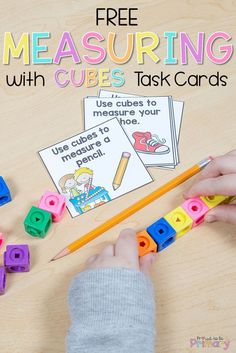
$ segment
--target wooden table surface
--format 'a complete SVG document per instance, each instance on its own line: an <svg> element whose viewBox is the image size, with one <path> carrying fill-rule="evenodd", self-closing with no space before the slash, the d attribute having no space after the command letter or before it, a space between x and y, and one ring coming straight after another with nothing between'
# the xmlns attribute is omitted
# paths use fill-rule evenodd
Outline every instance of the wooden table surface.
<svg viewBox="0 0 236 353"><path fill-rule="evenodd" d="M55 190L52 182L37 154L39 150L83 130L82 100L85 96L98 94L98 87L88 89L68 87L60 90L54 80L55 65L24 66L20 60L11 59L11 65L0 65L0 91L1 121L0 135L1 147L0 174L4 176L11 188L13 201L0 209L0 230L7 234L7 243L28 243L31 249L32 267L30 273L7 275L7 293L0 298L0 353L64 353L64 340L69 324L67 301L68 286L73 276L81 270L86 259L100 250L107 243L116 239L119 232L126 227L137 229L149 224L182 202L182 193L194 180L187 182L115 227L77 252L57 262L49 263L49 259L69 243L161 185L206 156L222 154L235 148L236 125L235 104L236 65L234 56L226 65L216 66L204 55L204 65L196 65L190 57L188 65L163 65L166 49L163 31L186 31L194 42L199 31L206 32L206 39L211 33L221 30L229 33L233 37L232 44L236 37L236 1L219 1L193 0L171 1L160 0L118 1L120 7L138 7L138 27L117 27L95 26L95 8L112 6L109 1L21 0L1 1L0 24L1 58L4 32L12 31L17 41L22 32L47 31L51 32L48 56L54 54L63 31L71 31L81 55L85 52L80 45L80 38L85 32L93 30L101 32L106 37L109 31L117 32L119 40L118 52L125 48L125 34L129 31L153 31L160 35L161 43L157 51L162 61L156 65L147 58L144 65L137 65L135 56L121 68L125 69L126 85L119 91L142 95L172 95L175 99L184 101L185 105L180 144L181 163L174 172L149 168L155 182L73 220L67 212L61 223L54 225L48 236L43 240L29 237L23 229L23 220L31 205L35 205L44 191L48 189ZM192 231L166 250L160 253L152 275L155 287L157 306L157 323L158 339L156 351L160 353L213 352L212 348L203 350L190 348L189 338L199 336L221 336L230 340L229 353L236 353L236 230L233 226L216 223L211 225L202 225ZM138 87L136 77L133 72L138 69L153 74L183 71L188 75L195 73L209 75L218 72L229 77L227 87L212 87L205 81L201 87L182 86L160 87ZM44 74L47 86L27 87L8 87L5 80L6 76L30 71ZM113 68L117 66L108 59L97 67ZM61 67L76 67L70 60L64 60ZM179 41L176 40L175 54L179 59ZM77 65L75 70L80 70L81 66Z"/></svg>

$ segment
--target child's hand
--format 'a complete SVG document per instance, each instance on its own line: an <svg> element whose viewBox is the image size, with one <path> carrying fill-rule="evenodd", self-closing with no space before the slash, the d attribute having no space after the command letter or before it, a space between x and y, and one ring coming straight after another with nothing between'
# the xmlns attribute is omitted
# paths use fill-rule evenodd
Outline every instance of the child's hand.
<svg viewBox="0 0 236 353"><path fill-rule="evenodd" d="M236 150L230 152L223 156L217 157L201 172L198 182L193 185L184 195L185 198L190 198L196 196L207 196L221 194L221 195L236 196ZM205 219L208 222L221 221L236 224L236 205L220 205L208 212L208 213Z"/></svg>
<svg viewBox="0 0 236 353"><path fill-rule="evenodd" d="M138 249L135 230L130 229L126 229L121 232L117 241L115 245L111 244L106 246L101 252L100 254L97 254L88 259L86 265L86 269L103 268L120 267L132 269L139 270L148 275L152 264L155 258L155 254L152 253L144 256L139 259L138 254Z"/></svg>

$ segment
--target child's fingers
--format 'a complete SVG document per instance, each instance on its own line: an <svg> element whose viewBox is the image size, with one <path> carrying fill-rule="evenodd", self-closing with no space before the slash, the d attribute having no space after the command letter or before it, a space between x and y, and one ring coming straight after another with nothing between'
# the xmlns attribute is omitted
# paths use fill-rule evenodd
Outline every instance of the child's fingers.
<svg viewBox="0 0 236 353"><path fill-rule="evenodd" d="M208 213L205 218L206 222L210 222L209 223L216 221L220 221L228 223L236 224L236 205L232 204L234 205L222 205L218 206L210 211Z"/></svg>
<svg viewBox="0 0 236 353"><path fill-rule="evenodd" d="M220 194L223 195L227 195L232 196L236 194L236 174L230 174L228 175L220 176L216 178L210 178L202 180L199 181L192 186L188 191L184 193L184 197L186 198L190 198L196 196L202 196L200 195L207 196Z"/></svg>
<svg viewBox="0 0 236 353"><path fill-rule="evenodd" d="M201 180L202 179L217 177L221 175L236 173L236 159L235 157L236 151L231 151L231 152L223 156L217 157L210 162L208 166L203 169L199 176Z"/></svg>
<svg viewBox="0 0 236 353"><path fill-rule="evenodd" d="M236 156L236 149L233 150L227 153L227 155L232 155Z"/></svg>
<svg viewBox="0 0 236 353"><path fill-rule="evenodd" d="M97 260L97 259L99 255L97 254L94 255L87 259L86 263L85 264L86 266L91 264L92 263L96 260Z"/></svg>
<svg viewBox="0 0 236 353"><path fill-rule="evenodd" d="M119 237L115 246L115 256L120 256L125 259L126 259L136 268L138 268L138 248L135 231L132 229L125 229L120 233Z"/></svg>
<svg viewBox="0 0 236 353"><path fill-rule="evenodd" d="M156 254L152 253L150 253L140 258L139 262L140 264L140 271L144 273L145 275L149 276L152 265L156 258Z"/></svg>
<svg viewBox="0 0 236 353"><path fill-rule="evenodd" d="M110 244L106 246L105 247L101 252L100 255L105 256L114 256L115 251L114 250L114 245L112 244Z"/></svg>

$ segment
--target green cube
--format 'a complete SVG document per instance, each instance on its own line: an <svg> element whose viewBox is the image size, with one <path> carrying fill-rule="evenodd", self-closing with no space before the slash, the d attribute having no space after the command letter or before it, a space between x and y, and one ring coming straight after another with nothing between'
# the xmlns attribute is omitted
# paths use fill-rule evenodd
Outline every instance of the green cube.
<svg viewBox="0 0 236 353"><path fill-rule="evenodd" d="M24 222L25 231L34 237L43 238L45 237L50 227L52 222L52 218L51 213L48 212L37 207L33 206L30 210L25 219Z"/></svg>

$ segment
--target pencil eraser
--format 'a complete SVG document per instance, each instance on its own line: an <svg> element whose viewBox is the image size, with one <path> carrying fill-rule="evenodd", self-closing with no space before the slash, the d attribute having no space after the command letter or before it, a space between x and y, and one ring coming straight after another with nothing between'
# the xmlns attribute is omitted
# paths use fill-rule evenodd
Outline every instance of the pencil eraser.
<svg viewBox="0 0 236 353"><path fill-rule="evenodd" d="M28 272L30 269L30 256L29 249L28 245L24 244L22 245L7 245L6 250L4 254L4 265L8 273L9 272Z"/></svg>
<svg viewBox="0 0 236 353"><path fill-rule="evenodd" d="M122 155L122 157L129 158L130 158L131 154L132 153L127 152L123 152Z"/></svg>
<svg viewBox="0 0 236 353"><path fill-rule="evenodd" d="M65 211L66 207L66 197L57 193L47 191L41 198L39 204L39 208L49 212L51 213L53 222L59 222L61 219Z"/></svg>

